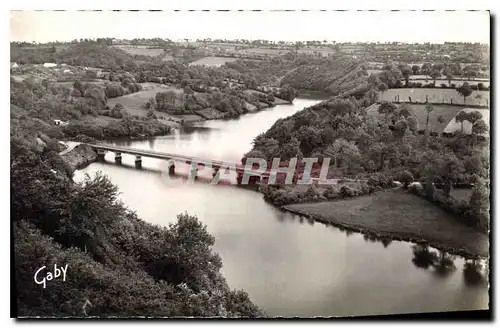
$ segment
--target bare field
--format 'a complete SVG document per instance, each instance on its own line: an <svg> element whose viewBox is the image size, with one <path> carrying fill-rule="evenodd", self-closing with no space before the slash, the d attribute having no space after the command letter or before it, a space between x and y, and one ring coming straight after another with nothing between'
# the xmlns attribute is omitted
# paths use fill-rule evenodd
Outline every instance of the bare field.
<svg viewBox="0 0 500 328"><path fill-rule="evenodd" d="M384 71L383 70L375 69L367 69L367 71L368 75L375 74L375 75L380 73Z"/></svg>
<svg viewBox="0 0 500 328"><path fill-rule="evenodd" d="M116 45L112 47L118 48L127 52L133 55L141 55L155 57L163 54L165 50L156 48L157 49L150 49L144 46L130 46L120 45Z"/></svg>
<svg viewBox="0 0 500 328"><path fill-rule="evenodd" d="M220 66L228 62L232 62L237 60L239 58L231 57L206 57L201 59L200 59L190 63L189 65L197 65L216 66L214 67Z"/></svg>
<svg viewBox="0 0 500 328"><path fill-rule="evenodd" d="M385 190L372 195L362 196L344 200L312 203L287 205L283 208L300 212L305 215L309 215L331 223L375 233L381 236L388 236L406 239L411 238L425 240L431 245L454 249L463 249L468 253L487 257L489 247L488 236L462 224L455 218L438 207L424 199L401 190Z"/></svg>
<svg viewBox="0 0 500 328"><path fill-rule="evenodd" d="M437 103L458 104L463 105L464 101L463 97L456 90L452 89L430 88L402 88L398 89L389 89L381 95L380 100L387 101L395 101L398 94L400 102L408 102L411 96L411 102L419 102L426 103L426 96L428 96L428 101L432 103ZM473 91L471 95L466 100L465 105L486 105L486 100L490 98L489 91ZM479 94L482 99L475 99Z"/></svg>
<svg viewBox="0 0 500 328"><path fill-rule="evenodd" d="M290 51L284 49L282 50L278 49L262 48L247 48L249 49L238 50L237 52L241 53L242 54L251 54L270 55L274 55L276 56L285 54Z"/></svg>

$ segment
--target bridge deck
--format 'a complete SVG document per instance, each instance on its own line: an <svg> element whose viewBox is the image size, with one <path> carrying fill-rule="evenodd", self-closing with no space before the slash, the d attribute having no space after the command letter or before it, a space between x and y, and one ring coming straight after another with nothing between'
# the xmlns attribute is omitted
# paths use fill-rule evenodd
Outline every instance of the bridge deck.
<svg viewBox="0 0 500 328"><path fill-rule="evenodd" d="M171 160L183 162L188 164L195 163L211 166L213 168L219 168L223 166L235 167L236 171L241 173L245 173L245 166L241 164L224 161L206 159L183 155L168 153L159 152L147 150L132 148L101 144L86 144L93 148L107 151L116 152L126 154L135 155L158 159ZM267 177L269 175L269 171L265 171L262 175Z"/></svg>

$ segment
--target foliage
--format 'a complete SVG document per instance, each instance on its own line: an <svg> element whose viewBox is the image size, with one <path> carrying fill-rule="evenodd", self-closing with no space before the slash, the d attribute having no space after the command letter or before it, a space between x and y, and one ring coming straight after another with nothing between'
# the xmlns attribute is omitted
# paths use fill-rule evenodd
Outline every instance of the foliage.
<svg viewBox="0 0 500 328"><path fill-rule="evenodd" d="M59 155L48 148L39 149L34 141L34 137L21 126L13 125L11 172L11 210L14 234L15 284L19 316L119 316L204 316L253 317L265 315L249 299L247 294L241 291L231 291L220 272L222 264L217 254L212 251L214 239L198 219L187 214L179 215L177 222L165 228L149 224L141 220L118 200L118 189L105 176L98 174L93 178L88 176L83 182L76 184L55 164ZM34 270L43 266L53 269L54 264L61 266L68 265L68 276L65 282L58 278L47 282L47 288L37 285L33 279Z"/></svg>

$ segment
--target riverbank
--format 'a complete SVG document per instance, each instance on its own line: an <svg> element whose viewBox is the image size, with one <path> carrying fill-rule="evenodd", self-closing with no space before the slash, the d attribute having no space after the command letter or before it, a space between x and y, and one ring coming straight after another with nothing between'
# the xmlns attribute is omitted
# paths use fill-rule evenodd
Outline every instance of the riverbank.
<svg viewBox="0 0 500 328"><path fill-rule="evenodd" d="M382 238L389 238L393 240L400 240L418 243L424 243L441 250L454 254L470 258L480 257L484 258L488 257L489 249L489 236L457 222L456 219L438 207L416 196L397 189L391 189L378 192L372 195L362 196L345 200L286 205L280 208L286 211L313 219L320 222Z"/></svg>
<svg viewBox="0 0 500 328"><path fill-rule="evenodd" d="M94 162L97 160L97 154L90 146L83 144L78 144L72 146L60 153L61 158L69 165L71 169L71 173L79 169L81 169Z"/></svg>

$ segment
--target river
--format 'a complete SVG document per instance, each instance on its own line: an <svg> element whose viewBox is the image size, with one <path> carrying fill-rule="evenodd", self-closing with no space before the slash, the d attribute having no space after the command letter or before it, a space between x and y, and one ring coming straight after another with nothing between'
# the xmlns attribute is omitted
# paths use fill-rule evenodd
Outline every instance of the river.
<svg viewBox="0 0 500 328"><path fill-rule="evenodd" d="M77 181L85 173L93 174L101 170L120 188L122 200L143 219L153 224L166 225L176 220L176 215L186 211L195 215L206 224L208 231L216 238L214 250L220 254L224 266L222 271L232 289L244 289L253 301L271 316L336 316L488 309L488 286L467 284L463 273L464 259L457 257L454 261L456 270L440 275L433 268L421 269L413 263L412 243L394 241L385 247L382 243L366 240L362 234L345 232L333 227L311 222L289 213L284 213L264 201L261 193L233 186L214 186L204 183L168 185L161 176L164 162L144 157L142 170L134 169L134 157L123 154L123 166L114 164L112 152L106 155L106 163L94 163L74 175ZM228 121L206 121L168 136L142 141L113 141L117 145L231 161L239 161L244 153L250 150L253 138L268 129L277 119L288 116L319 101L299 98L291 105L283 105Z"/></svg>

